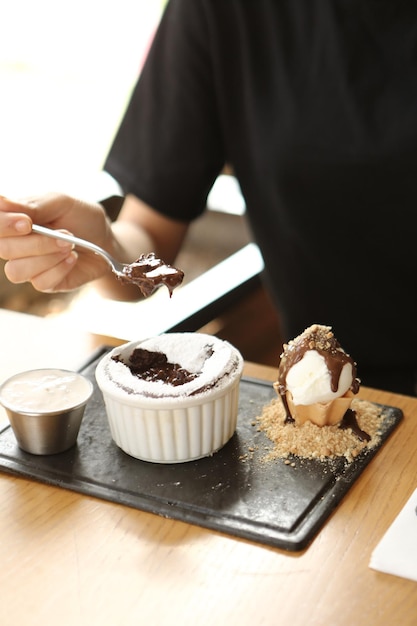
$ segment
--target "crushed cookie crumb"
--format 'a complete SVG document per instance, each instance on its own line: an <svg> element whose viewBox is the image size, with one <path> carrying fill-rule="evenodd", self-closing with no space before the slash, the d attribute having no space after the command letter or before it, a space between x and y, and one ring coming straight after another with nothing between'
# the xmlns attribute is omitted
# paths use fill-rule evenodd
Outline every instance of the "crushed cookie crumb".
<svg viewBox="0 0 417 626"><path fill-rule="evenodd" d="M261 413L257 418L259 429L265 433L272 445L266 455L265 460L283 458L286 465L293 465L289 458L295 456L306 459L314 459L325 460L330 458L345 457L349 463L354 460L362 450L374 448L380 441L382 408L373 403L355 398L352 402L351 408L356 412L356 418L360 428L370 435L370 441L361 441L350 428L342 429L338 425L328 426L318 426L310 422L299 425L285 423L285 410L283 404L279 398L274 398L270 403L264 406Z"/></svg>

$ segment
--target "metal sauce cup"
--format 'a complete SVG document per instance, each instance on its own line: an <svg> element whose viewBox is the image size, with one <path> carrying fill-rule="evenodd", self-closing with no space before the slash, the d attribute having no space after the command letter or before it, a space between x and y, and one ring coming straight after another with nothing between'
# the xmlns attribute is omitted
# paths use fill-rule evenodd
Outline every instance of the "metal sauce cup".
<svg viewBox="0 0 417 626"><path fill-rule="evenodd" d="M31 370L17 374L6 380L0 387L0 403L5 409L18 444L21 449L32 454L43 455L57 454L66 450L75 445L84 413L85 407L93 391L93 385L87 378L78 373L66 370L49 368L44 369Z"/></svg>

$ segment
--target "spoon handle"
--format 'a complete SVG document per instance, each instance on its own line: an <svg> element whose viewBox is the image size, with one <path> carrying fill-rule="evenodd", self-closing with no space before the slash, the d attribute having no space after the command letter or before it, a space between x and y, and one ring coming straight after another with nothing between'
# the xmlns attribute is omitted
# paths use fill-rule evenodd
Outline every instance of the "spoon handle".
<svg viewBox="0 0 417 626"><path fill-rule="evenodd" d="M108 263L112 264L107 254L103 249L89 241L79 238L70 234L61 232L61 231L48 228L34 224L32 226L32 231L42 235L57 239L60 239L85 248L96 253L105 258Z"/></svg>

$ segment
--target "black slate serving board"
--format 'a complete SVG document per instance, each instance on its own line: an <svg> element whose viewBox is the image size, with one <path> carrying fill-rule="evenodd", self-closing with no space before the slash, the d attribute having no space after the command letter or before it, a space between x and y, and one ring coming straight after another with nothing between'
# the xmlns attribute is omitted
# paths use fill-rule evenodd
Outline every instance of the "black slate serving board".
<svg viewBox="0 0 417 626"><path fill-rule="evenodd" d="M294 551L306 548L362 471L372 459L402 418L402 411L394 407L383 406L381 443L373 449L364 451L351 464L342 459L328 461L293 459L295 466L287 465L281 460L265 462L264 458L269 441L254 425L255 418L275 394L270 382L244 378L241 382L238 425L236 433L226 446L211 457L185 463L164 465L140 461L125 454L112 441L101 394L95 382L94 373L97 362L109 348L105 347L93 355L92 360L81 371L94 383L94 393L87 407L76 446L66 452L51 456L37 456L26 453L18 448L11 427L6 427L0 434L0 470L167 517L172 518L283 549Z"/></svg>

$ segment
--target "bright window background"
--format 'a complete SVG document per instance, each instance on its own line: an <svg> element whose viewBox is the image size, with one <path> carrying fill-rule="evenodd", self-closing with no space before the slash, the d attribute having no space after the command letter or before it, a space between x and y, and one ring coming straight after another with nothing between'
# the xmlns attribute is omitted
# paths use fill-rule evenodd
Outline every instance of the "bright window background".
<svg viewBox="0 0 417 626"><path fill-rule="evenodd" d="M97 199L95 183L147 53L166 0L72 0L70 4L49 0L4 0L0 5L0 21L2 28L0 39L0 194L14 198L51 191L63 191ZM0 263L0 306L43 315L63 316L78 327L105 335L124 336L126 318L137 324L138 306L146 320L148 300L138 303L111 302L99 297L89 285L71 294L39 294L29 284L13 285L5 279ZM244 225L226 216L229 225L225 226L215 211L196 222L178 260L179 266L185 270L187 283L245 244L248 238ZM220 176L209 197L208 207L241 216L246 208L237 183L232 176ZM152 297L161 299L165 306L166 294L161 290ZM208 233L213 231L216 243L215 247ZM116 324L122 320L122 330Z"/></svg>
<svg viewBox="0 0 417 626"><path fill-rule="evenodd" d="M44 191L61 190L76 191L100 169L118 125L134 83L139 73L164 4L161 0L72 0L69 4L49 0L14 0L0 4L1 35L0 40L0 194L17 197Z"/></svg>

